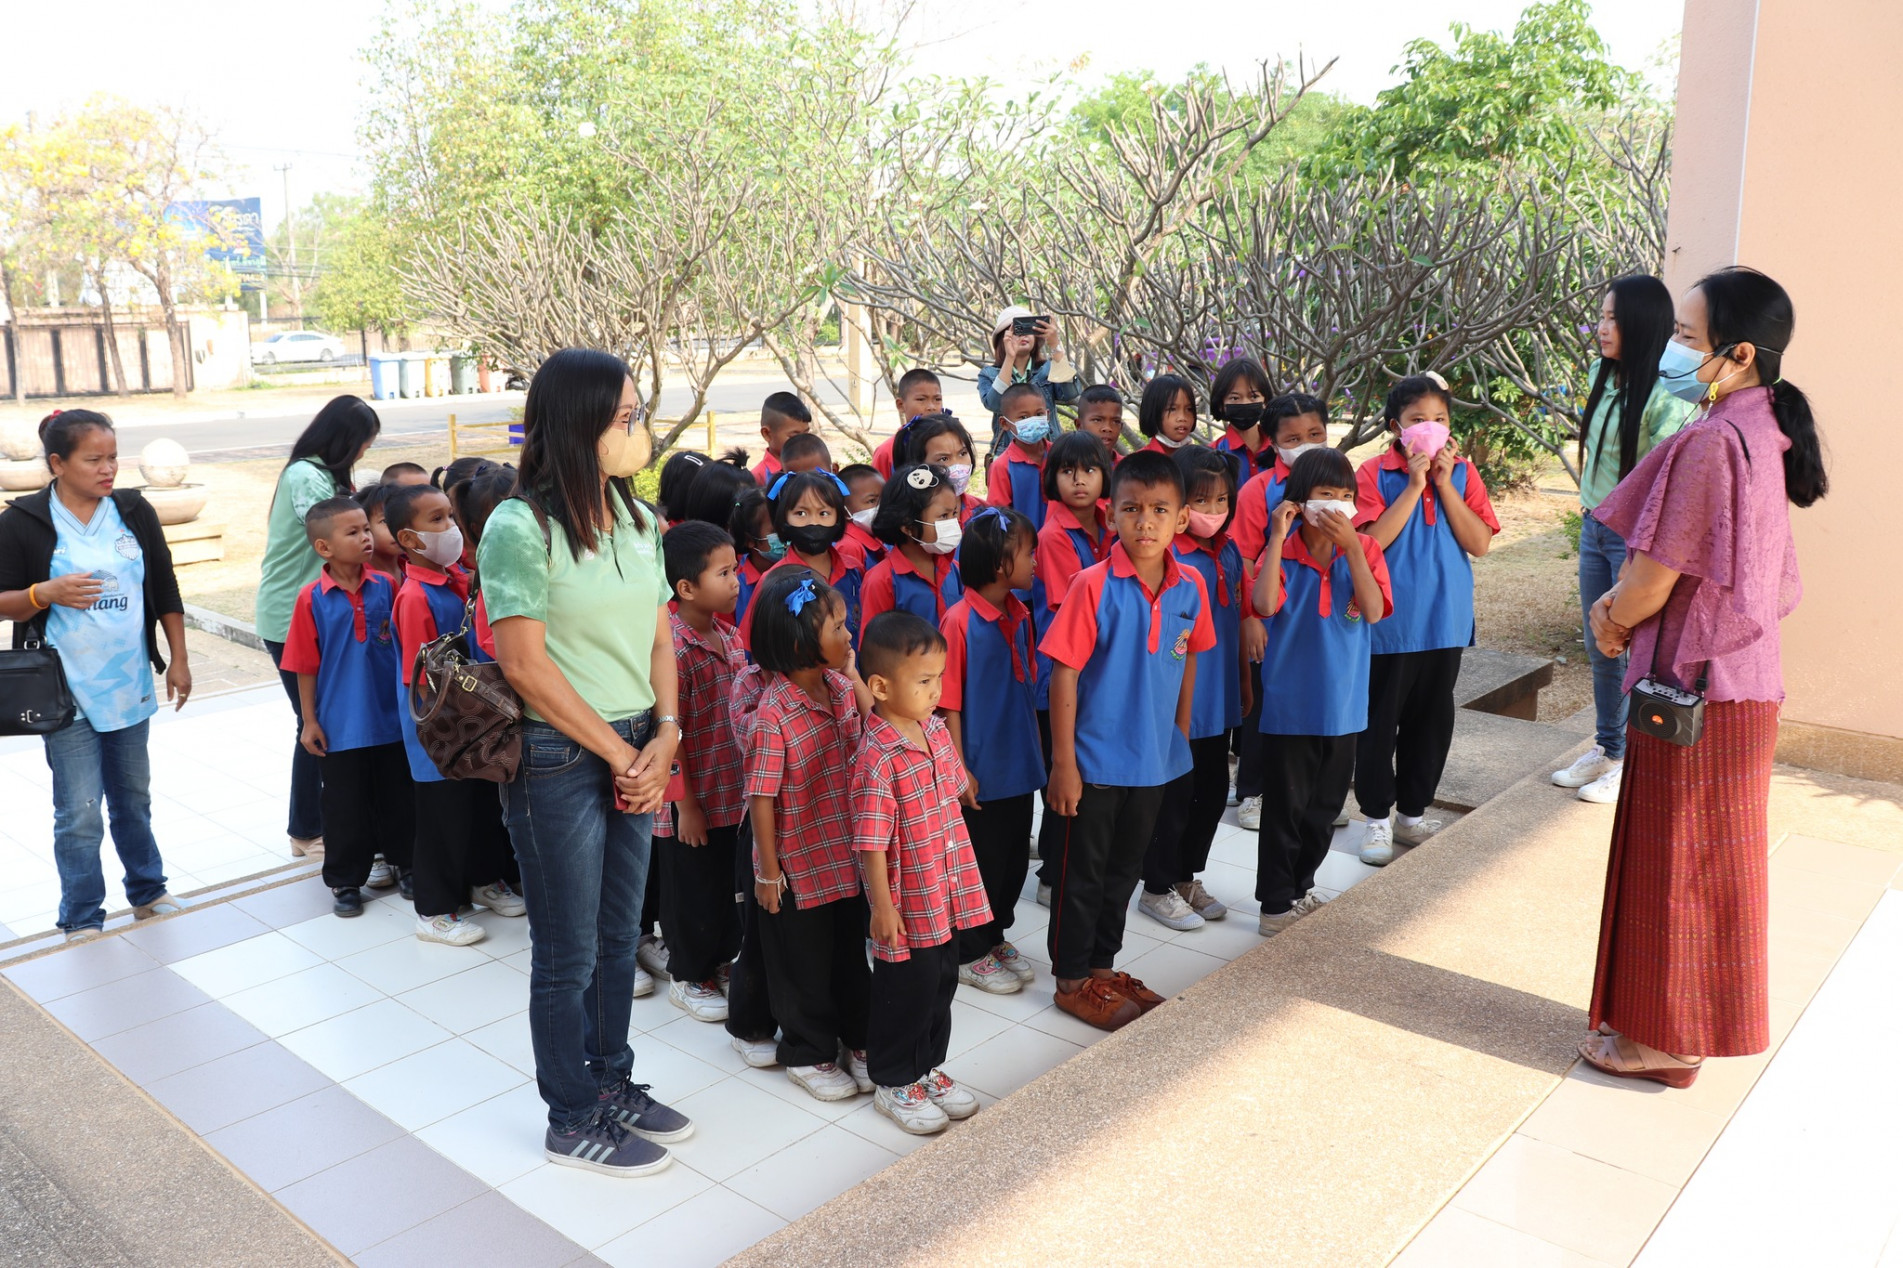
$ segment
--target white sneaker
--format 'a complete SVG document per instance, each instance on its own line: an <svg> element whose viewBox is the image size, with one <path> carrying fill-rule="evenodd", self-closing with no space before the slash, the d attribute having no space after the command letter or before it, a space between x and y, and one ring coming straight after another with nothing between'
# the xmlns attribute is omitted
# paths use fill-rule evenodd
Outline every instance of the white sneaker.
<svg viewBox="0 0 1903 1268"><path fill-rule="evenodd" d="M1363 864L1379 867L1387 866L1394 859L1394 844L1390 820L1384 818L1380 820L1369 820L1366 826L1367 830L1364 842L1359 851L1359 859Z"/></svg>
<svg viewBox="0 0 1903 1268"><path fill-rule="evenodd" d="M1175 888L1192 909L1207 922L1224 919L1228 911L1226 905L1209 893L1199 878L1177 884Z"/></svg>
<svg viewBox="0 0 1903 1268"><path fill-rule="evenodd" d="M1262 799L1259 795L1242 799L1237 812L1238 825L1245 831L1259 831L1261 821Z"/></svg>
<svg viewBox="0 0 1903 1268"><path fill-rule="evenodd" d="M1041 855L1039 851L1037 838L1034 833L1030 839L1028 854L1028 858L1032 861L1041 861Z"/></svg>
<svg viewBox="0 0 1903 1268"><path fill-rule="evenodd" d="M1393 837L1397 842L1411 846L1417 846L1424 843L1444 828L1444 821L1424 817L1412 824L1404 824L1396 817L1392 829Z"/></svg>
<svg viewBox="0 0 1903 1268"><path fill-rule="evenodd" d="M521 917L526 915L526 904L523 898L514 892L505 880L500 879L492 884L472 888L469 895L471 903L505 917Z"/></svg>
<svg viewBox="0 0 1903 1268"><path fill-rule="evenodd" d="M1306 915L1311 914L1330 900L1315 890L1311 890L1293 903L1287 912L1276 914L1262 913L1259 917L1259 933L1266 938L1284 931Z"/></svg>
<svg viewBox="0 0 1903 1268"><path fill-rule="evenodd" d="M1345 803L1343 807L1333 821L1332 826L1337 828L1347 826L1351 821L1351 816L1348 808Z"/></svg>
<svg viewBox="0 0 1903 1268"><path fill-rule="evenodd" d="M669 1001L695 1019L704 1022L724 1022L728 1016L728 1006L726 998L714 984L686 982L678 979L672 981L668 993Z"/></svg>
<svg viewBox="0 0 1903 1268"><path fill-rule="evenodd" d="M920 1083L901 1088L877 1087L875 1095L875 1106L877 1111L890 1119L903 1130L910 1134L927 1135L938 1133L950 1125L950 1117L934 1101Z"/></svg>
<svg viewBox="0 0 1903 1268"><path fill-rule="evenodd" d="M1049 909L1052 904L1052 886L1046 883L1038 882L1035 901L1038 905Z"/></svg>
<svg viewBox="0 0 1903 1268"><path fill-rule="evenodd" d="M637 963L633 981L632 998L642 998L653 994L655 987L655 979L648 971Z"/></svg>
<svg viewBox="0 0 1903 1268"><path fill-rule="evenodd" d="M668 955L663 938L655 935L642 935L637 944L637 963L655 979L668 980L670 976L667 969Z"/></svg>
<svg viewBox="0 0 1903 1268"><path fill-rule="evenodd" d="M790 1079L822 1102L834 1102L848 1099L858 1094L859 1088L853 1077L834 1062L829 1061L814 1065L787 1067L786 1073Z"/></svg>
<svg viewBox="0 0 1903 1268"><path fill-rule="evenodd" d="M754 1068L770 1068L778 1064L776 1041L772 1039L756 1040L747 1040L733 1036L730 1040L730 1047L741 1056L748 1066Z"/></svg>
<svg viewBox="0 0 1903 1268"><path fill-rule="evenodd" d="M1204 920L1175 889L1171 888L1157 895L1143 890L1138 905L1139 910L1164 926L1180 932L1202 928Z"/></svg>
<svg viewBox="0 0 1903 1268"><path fill-rule="evenodd" d="M399 875L396 869L381 855L375 855L366 883L366 887L384 889L398 884Z"/></svg>
<svg viewBox="0 0 1903 1268"><path fill-rule="evenodd" d="M1022 991L1024 984L1017 974L1006 969L988 952L969 964L960 964L957 975L959 983L993 994L1010 994Z"/></svg>
<svg viewBox="0 0 1903 1268"><path fill-rule="evenodd" d="M1238 806L1240 802L1237 789L1233 781L1229 786L1226 800L1226 804L1230 806Z"/></svg>
<svg viewBox="0 0 1903 1268"><path fill-rule="evenodd" d="M839 1064L854 1081L860 1093L873 1093L876 1087L869 1075L865 1050L854 1050L847 1048L842 1043Z"/></svg>
<svg viewBox="0 0 1903 1268"><path fill-rule="evenodd" d="M993 948L990 954L1000 967L1019 978L1021 982L1029 983L1035 978L1035 971L1031 962L1011 942L1005 941Z"/></svg>
<svg viewBox="0 0 1903 1268"><path fill-rule="evenodd" d="M1600 804L1617 804L1622 783L1623 761L1612 763L1609 770L1593 781L1579 788L1577 796L1580 800Z"/></svg>
<svg viewBox="0 0 1903 1268"><path fill-rule="evenodd" d="M921 1082L928 1096L953 1121L967 1119L979 1110L981 1104L973 1093L955 1081L941 1069L933 1069Z"/></svg>
<svg viewBox="0 0 1903 1268"><path fill-rule="evenodd" d="M1568 767L1551 775L1552 784L1565 788L1581 788L1597 780L1622 763L1607 757L1602 746L1596 745L1583 754Z"/></svg>
<svg viewBox="0 0 1903 1268"><path fill-rule="evenodd" d="M483 940L488 935L481 926L452 914L445 914L429 918L418 916L416 924L416 935L419 940L454 946L467 946Z"/></svg>

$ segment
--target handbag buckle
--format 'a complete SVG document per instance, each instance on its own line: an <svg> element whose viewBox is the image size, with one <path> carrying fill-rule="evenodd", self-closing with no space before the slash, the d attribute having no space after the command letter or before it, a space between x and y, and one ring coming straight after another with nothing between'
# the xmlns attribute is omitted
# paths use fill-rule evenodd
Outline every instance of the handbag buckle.
<svg viewBox="0 0 1903 1268"><path fill-rule="evenodd" d="M20 715L20 722L24 725L32 725L36 724L41 720L42 716L37 710L29 708L22 711Z"/></svg>
<svg viewBox="0 0 1903 1268"><path fill-rule="evenodd" d="M475 692L479 682L474 676L465 673L456 675L456 681L459 688L466 692Z"/></svg>

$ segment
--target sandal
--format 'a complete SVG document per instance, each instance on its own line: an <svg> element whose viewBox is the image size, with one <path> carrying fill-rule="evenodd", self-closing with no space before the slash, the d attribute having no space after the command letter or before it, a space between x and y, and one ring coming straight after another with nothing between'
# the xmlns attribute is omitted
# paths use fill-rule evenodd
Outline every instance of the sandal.
<svg viewBox="0 0 1903 1268"><path fill-rule="evenodd" d="M1689 1062L1636 1042L1621 1034L1606 1034L1602 1031L1576 1045L1580 1057L1594 1068L1613 1077L1656 1081L1673 1088L1687 1088L1694 1082L1702 1066L1702 1058Z"/></svg>

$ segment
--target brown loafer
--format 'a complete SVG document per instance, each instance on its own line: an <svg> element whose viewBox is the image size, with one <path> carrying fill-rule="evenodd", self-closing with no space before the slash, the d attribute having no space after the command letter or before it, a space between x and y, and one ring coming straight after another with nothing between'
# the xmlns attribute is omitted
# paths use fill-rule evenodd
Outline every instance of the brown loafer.
<svg viewBox="0 0 1903 1268"><path fill-rule="evenodd" d="M1056 1007L1099 1029L1113 1031L1141 1016L1142 1010L1138 1004L1122 995L1105 979L1086 977L1074 992L1057 991L1055 998Z"/></svg>
<svg viewBox="0 0 1903 1268"><path fill-rule="evenodd" d="M1117 992L1138 1005L1141 1012L1146 1014L1156 1007L1166 1002L1165 997L1149 989L1142 981L1123 971L1116 971L1107 980Z"/></svg>

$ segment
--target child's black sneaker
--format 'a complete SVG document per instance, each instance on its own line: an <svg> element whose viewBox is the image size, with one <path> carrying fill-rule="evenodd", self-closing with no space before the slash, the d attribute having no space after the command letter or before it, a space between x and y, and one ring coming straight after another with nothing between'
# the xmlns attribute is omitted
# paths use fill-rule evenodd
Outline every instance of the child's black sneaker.
<svg viewBox="0 0 1903 1268"><path fill-rule="evenodd" d="M615 1176L640 1176L663 1170L671 1164L672 1158L668 1150L636 1135L607 1113L599 1113L592 1122L573 1132L561 1133L550 1127L545 1134L545 1156L553 1162Z"/></svg>
<svg viewBox="0 0 1903 1268"><path fill-rule="evenodd" d="M333 915L347 918L360 916L364 910L364 900L359 887L341 887L333 890Z"/></svg>

